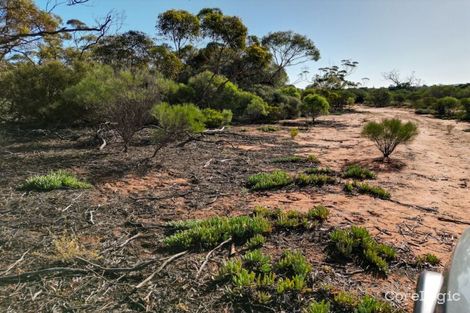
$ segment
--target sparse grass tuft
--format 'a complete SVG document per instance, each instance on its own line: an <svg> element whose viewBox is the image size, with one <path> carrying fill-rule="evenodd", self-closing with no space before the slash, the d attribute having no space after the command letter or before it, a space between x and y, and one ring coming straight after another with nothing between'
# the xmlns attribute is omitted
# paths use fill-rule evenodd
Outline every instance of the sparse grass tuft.
<svg viewBox="0 0 470 313"><path fill-rule="evenodd" d="M277 126L271 125L265 125L258 127L258 131L259 130L263 132L275 132L280 130L281 129Z"/></svg>
<svg viewBox="0 0 470 313"><path fill-rule="evenodd" d="M46 175L40 176L34 176L29 178L19 187L21 190L32 191L49 191L59 189L87 189L92 187L92 185L88 183L79 180L73 175L65 171L60 170L56 171L53 171Z"/></svg>
<svg viewBox="0 0 470 313"><path fill-rule="evenodd" d="M369 170L358 165L351 165L346 168L346 169L343 175L344 178L363 179L375 179L376 177L375 173Z"/></svg>
<svg viewBox="0 0 470 313"><path fill-rule="evenodd" d="M95 250L88 249L81 245L79 239L74 236L64 235L60 237L53 240L54 252L48 257L54 260L65 262L69 262L75 260L78 256L86 259L94 260L99 258L99 253Z"/></svg>
<svg viewBox="0 0 470 313"><path fill-rule="evenodd" d="M231 237L236 242L245 242L249 239L257 234L267 233L271 231L271 224L267 219L257 216L253 217L243 216L235 217L215 217L200 221L186 222L183 229L172 235L165 238L164 243L167 247L177 249L202 248L207 249L215 246Z"/></svg>
<svg viewBox="0 0 470 313"><path fill-rule="evenodd" d="M428 253L417 257L416 262L416 263L418 266L422 266L426 264L428 264L432 266L436 266L440 264L440 259L436 256L434 254Z"/></svg>
<svg viewBox="0 0 470 313"><path fill-rule="evenodd" d="M295 178L295 183L299 186L305 186L312 185L320 187L325 185L328 184L334 184L336 180L332 177L326 175L308 174L298 174Z"/></svg>
<svg viewBox="0 0 470 313"><path fill-rule="evenodd" d="M253 175L248 178L248 184L247 182L248 187L252 190L266 190L280 188L291 184L293 181L292 177L287 173L281 170L277 170L270 173L260 173Z"/></svg>
<svg viewBox="0 0 470 313"><path fill-rule="evenodd" d="M337 229L330 233L330 237L332 244L331 249L334 254L338 254L344 257L355 259L358 263L371 266L375 269L383 273L387 273L388 269L388 261L393 260L396 256L395 250L390 246L377 243L375 239L371 236L367 230L362 227L352 226L347 229Z"/></svg>

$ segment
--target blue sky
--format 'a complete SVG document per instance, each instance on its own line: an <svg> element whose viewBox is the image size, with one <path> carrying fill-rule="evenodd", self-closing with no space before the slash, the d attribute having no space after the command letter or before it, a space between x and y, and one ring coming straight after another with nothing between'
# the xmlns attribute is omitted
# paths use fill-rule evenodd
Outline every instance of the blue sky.
<svg viewBox="0 0 470 313"><path fill-rule="evenodd" d="M321 53L321 61L311 62L287 70L293 82L302 68L308 66L312 77L319 67L339 64L341 59L349 58L359 62L359 66L350 78L358 81L365 76L371 79L367 86L381 86L389 84L382 78L382 73L394 69L399 70L404 77L413 72L426 84L448 84L470 82L470 1L465 0L218 0L91 0L88 4L75 7L59 7L54 11L66 20L70 18L76 18L89 23L113 9L126 17L120 31L139 30L155 36L155 22L158 14L172 8L184 9L196 13L203 7L220 7L226 15L236 15L242 18L250 33L261 36L271 31L290 30L306 35L314 41ZM37 5L44 8L48 0L36 0Z"/></svg>

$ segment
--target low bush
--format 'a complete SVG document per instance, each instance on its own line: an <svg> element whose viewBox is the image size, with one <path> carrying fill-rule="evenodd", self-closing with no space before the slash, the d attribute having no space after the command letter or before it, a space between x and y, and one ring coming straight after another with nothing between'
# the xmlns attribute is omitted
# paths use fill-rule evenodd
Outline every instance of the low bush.
<svg viewBox="0 0 470 313"><path fill-rule="evenodd" d="M320 187L325 185L328 184L333 184L336 182L334 178L326 175L316 174L298 174L295 178L295 184L302 187L302 186L306 186L311 185Z"/></svg>
<svg viewBox="0 0 470 313"><path fill-rule="evenodd" d="M275 132L280 130L281 129L277 126L271 125L265 125L258 127L258 131L259 130L263 132Z"/></svg>
<svg viewBox="0 0 470 313"><path fill-rule="evenodd" d="M301 111L307 116L311 118L314 124L316 118L322 115L329 113L330 105L325 97L323 97L317 94L308 94L303 100L301 107Z"/></svg>
<svg viewBox="0 0 470 313"><path fill-rule="evenodd" d="M246 245L249 250L253 250L262 247L266 241L266 239L263 235L259 234L257 234L251 238L247 241Z"/></svg>
<svg viewBox="0 0 470 313"><path fill-rule="evenodd" d="M298 292L302 292L304 289L306 285L305 278L305 276L300 275L296 275L292 277L279 278L277 282L276 291L279 294L283 294L287 292L295 291Z"/></svg>
<svg viewBox="0 0 470 313"><path fill-rule="evenodd" d="M384 160L388 159L398 145L410 142L418 135L417 125L411 122L404 123L398 119L385 119L380 122L370 122L365 125L362 130L362 135L374 142L378 149L382 152Z"/></svg>
<svg viewBox="0 0 470 313"><path fill-rule="evenodd" d="M290 135L292 139L294 139L298 136L299 132L299 129L296 127L294 127L290 129L289 132Z"/></svg>
<svg viewBox="0 0 470 313"><path fill-rule="evenodd" d="M464 119L466 120L470 120L470 98L465 98L460 100L461 104L465 111Z"/></svg>
<svg viewBox="0 0 470 313"><path fill-rule="evenodd" d="M326 175L330 175L330 176L334 174L334 171L331 169L327 167L325 168L314 167L306 170L305 173L309 174Z"/></svg>
<svg viewBox="0 0 470 313"><path fill-rule="evenodd" d="M298 276L306 277L312 270L311 266L303 254L298 251L288 251L290 250L284 252L280 259L276 264L275 267L278 272L279 273L287 277L291 277Z"/></svg>
<svg viewBox="0 0 470 313"><path fill-rule="evenodd" d="M448 96L442 98L438 100L437 101L434 108L438 116L448 116L450 113L452 109L456 108L459 104L459 100L453 97Z"/></svg>
<svg viewBox="0 0 470 313"><path fill-rule="evenodd" d="M277 170L270 173L260 173L253 175L249 177L247 185L250 189L254 191L259 190L264 190L275 189L290 185L293 181L292 177L287 173L281 170Z"/></svg>
<svg viewBox="0 0 470 313"><path fill-rule="evenodd" d="M229 124L232 120L233 115L231 111L226 109L222 111L215 110L213 109L207 108L202 110L202 112L205 118L204 121L206 127L209 128L218 128Z"/></svg>
<svg viewBox="0 0 470 313"><path fill-rule="evenodd" d="M34 176L29 178L20 186L19 190L32 191L49 191L59 189L87 189L93 187L88 183L81 181L73 175L67 172L62 170L53 171L46 175L40 176Z"/></svg>
<svg viewBox="0 0 470 313"><path fill-rule="evenodd" d="M288 229L307 228L308 224L308 220L306 216L303 214L299 212L295 211L278 211L277 214L277 218L274 223L275 226L281 228Z"/></svg>
<svg viewBox="0 0 470 313"><path fill-rule="evenodd" d="M304 157L292 155L293 156L288 156L280 157L272 159L272 162L275 163L302 163L306 161L306 160Z"/></svg>
<svg viewBox="0 0 470 313"><path fill-rule="evenodd" d="M305 313L329 313L330 311L330 307L331 307L330 303L324 300L318 302L314 300L313 299L303 311Z"/></svg>
<svg viewBox="0 0 470 313"><path fill-rule="evenodd" d="M269 256L265 255L260 251L262 250L254 250L245 254L242 258L243 266L251 271L256 273L259 274L267 273L271 272L271 259Z"/></svg>
<svg viewBox="0 0 470 313"><path fill-rule="evenodd" d="M356 260L359 264L369 266L376 270L383 273L387 273L388 269L388 261L393 260L396 256L395 250L390 246L377 243L375 239L370 235L366 228L352 226L347 229L337 229L330 233L331 244L330 249L333 255L338 255Z"/></svg>
<svg viewBox="0 0 470 313"><path fill-rule="evenodd" d="M343 176L344 178L363 179L375 179L376 177L375 173L369 170L358 165L351 165L346 168L344 173Z"/></svg>
<svg viewBox="0 0 470 313"><path fill-rule="evenodd" d="M390 105L392 101L392 95L388 90L383 88L384 89L377 89L370 91L369 96L369 101L374 105L380 107L384 107Z"/></svg>
<svg viewBox="0 0 470 313"><path fill-rule="evenodd" d="M258 234L270 233L271 229L271 223L266 219L259 216L250 217L246 216L239 216L237 217L215 217L204 220L196 221L191 221L179 224L176 224L177 229L176 233L164 239L164 243L168 248L181 249L205 249L213 247L230 238L235 242L239 242L243 243ZM171 223L169 227L175 227L175 223Z"/></svg>
<svg viewBox="0 0 470 313"><path fill-rule="evenodd" d="M363 194L367 194L381 199L386 200L390 199L391 197L390 193L378 186L368 185L370 184L364 183L359 183L355 182L354 181L353 186L359 193Z"/></svg>
<svg viewBox="0 0 470 313"><path fill-rule="evenodd" d="M416 262L416 263L418 266L422 266L426 264L428 264L432 266L436 266L440 264L440 259L436 256L434 254L428 253L417 257Z"/></svg>
<svg viewBox="0 0 470 313"><path fill-rule="evenodd" d="M290 156L286 156L274 158L272 161L274 163L315 163L313 164L319 163L319 161L315 155L310 155L306 157L300 156L292 155Z"/></svg>
<svg viewBox="0 0 470 313"><path fill-rule="evenodd" d="M153 116L158 124L158 128L154 132L154 139L156 146L154 153L152 157L155 157L160 149L175 141L181 140L191 134L202 132L205 128L205 117L198 107L193 104L188 104L170 105L167 103L162 103L153 107L152 112Z"/></svg>
<svg viewBox="0 0 470 313"><path fill-rule="evenodd" d="M323 222L327 220L330 212L329 211L327 208L322 205L318 205L313 208L312 208L308 211L307 216L309 219L316 220Z"/></svg>

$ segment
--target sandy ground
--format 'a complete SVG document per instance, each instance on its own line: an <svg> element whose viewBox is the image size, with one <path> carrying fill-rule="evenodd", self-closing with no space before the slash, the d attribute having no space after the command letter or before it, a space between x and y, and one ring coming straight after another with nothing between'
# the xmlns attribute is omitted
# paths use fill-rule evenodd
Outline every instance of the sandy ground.
<svg viewBox="0 0 470 313"><path fill-rule="evenodd" d="M345 217L374 230L388 241L405 242L415 246L417 254L431 252L439 256L445 263L449 258L449 254L456 240L469 225L443 221L437 219L445 217L464 222L470 222L470 132L464 132L470 125L450 120L441 120L426 116L416 115L409 110L392 108L362 108L357 108L359 113L322 117L320 121L327 122L327 126L318 125L300 134L295 140L299 145L296 152L300 155L316 154L324 165L336 170L341 170L346 164L357 163L370 167L378 172L378 178L372 183L383 187L392 194L392 201L375 200L367 196L349 196L337 193L311 194L301 192L281 194L261 200L254 198L254 202L294 209L305 210L318 203L323 203L333 209L335 219L340 223ZM415 122L419 128L419 135L411 144L398 147L392 157L391 166L377 161L381 154L370 141L360 136L361 126L368 121L394 117ZM447 125L452 125L453 129L449 132Z"/></svg>

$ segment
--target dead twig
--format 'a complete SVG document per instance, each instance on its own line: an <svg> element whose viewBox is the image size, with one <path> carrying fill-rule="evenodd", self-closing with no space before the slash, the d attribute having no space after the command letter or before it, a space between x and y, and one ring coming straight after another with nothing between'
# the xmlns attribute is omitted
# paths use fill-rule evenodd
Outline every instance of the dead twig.
<svg viewBox="0 0 470 313"><path fill-rule="evenodd" d="M167 264L168 264L172 261L188 253L188 250L181 252L174 255L169 258L154 272L144 280L135 287L135 289L138 289L142 287L147 283L153 279L153 277L165 268Z"/></svg>
<svg viewBox="0 0 470 313"><path fill-rule="evenodd" d="M206 256L204 261L200 267L196 275L196 279L198 278L201 273L203 269L206 265L209 260L210 256L217 250L226 244L232 241L232 238L229 238L210 251L209 252Z"/></svg>
<svg viewBox="0 0 470 313"><path fill-rule="evenodd" d="M63 209L62 208L62 212L64 212L68 210L75 202L77 200L84 194L82 193L81 193L76 197L75 197L69 205Z"/></svg>
<svg viewBox="0 0 470 313"><path fill-rule="evenodd" d="M5 275L9 272L20 263L23 261L25 256L30 250L28 249L27 251L22 254L22 256L11 265L3 272L2 271L1 275Z"/></svg>

